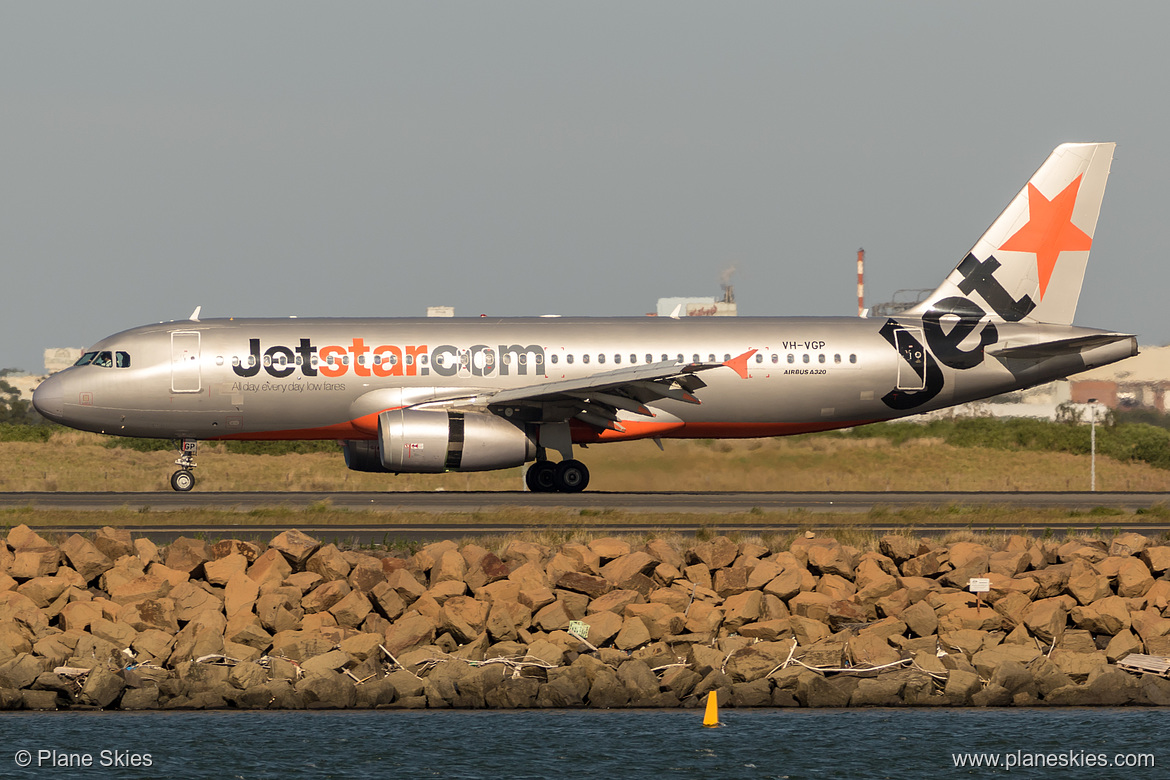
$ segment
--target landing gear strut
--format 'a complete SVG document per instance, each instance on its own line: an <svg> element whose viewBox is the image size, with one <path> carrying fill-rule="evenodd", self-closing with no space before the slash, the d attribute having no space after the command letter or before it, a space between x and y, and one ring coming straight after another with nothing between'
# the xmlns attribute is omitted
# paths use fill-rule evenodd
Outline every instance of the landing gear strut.
<svg viewBox="0 0 1170 780"><path fill-rule="evenodd" d="M577 460L570 459L555 463L545 460L537 461L530 466L525 477L527 488L533 492L554 492L571 493L583 491L589 483L589 472L585 465Z"/></svg>
<svg viewBox="0 0 1170 780"><path fill-rule="evenodd" d="M195 481L192 471L196 466L195 459L197 448L197 440L191 439L182 439L180 446L181 455L175 462L180 468L171 475L170 482L172 489L179 492L189 492L194 487Z"/></svg>

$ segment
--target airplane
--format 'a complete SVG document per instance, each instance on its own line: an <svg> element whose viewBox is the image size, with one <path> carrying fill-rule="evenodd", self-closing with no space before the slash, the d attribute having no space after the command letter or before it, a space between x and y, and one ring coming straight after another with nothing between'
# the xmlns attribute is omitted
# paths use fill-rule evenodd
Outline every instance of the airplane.
<svg viewBox="0 0 1170 780"><path fill-rule="evenodd" d="M769 437L858 426L936 410L1052 381L1138 354L1135 335L1072 326L1115 144L1109 143L1060 144L935 291L911 309L889 317L343 318L200 319L198 308L189 319L133 328L98 341L71 367L50 377L35 390L33 404L45 418L75 428L112 435L176 439L181 451L170 485L179 492L193 489L198 441L337 439L349 469L368 472L417 473L505 469L526 465L525 485L536 492L578 492L589 483L589 469L572 455L574 446L639 439Z"/></svg>

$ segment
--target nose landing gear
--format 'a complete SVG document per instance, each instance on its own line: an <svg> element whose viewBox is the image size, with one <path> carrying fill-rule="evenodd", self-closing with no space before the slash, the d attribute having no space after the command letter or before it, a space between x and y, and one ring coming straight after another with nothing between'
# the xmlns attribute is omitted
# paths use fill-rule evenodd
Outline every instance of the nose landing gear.
<svg viewBox="0 0 1170 780"><path fill-rule="evenodd" d="M195 459L197 448L197 440L191 439L182 439L180 446L181 455L175 462L180 468L171 475L170 482L172 489L179 492L186 492L193 489L195 481L192 471L196 466Z"/></svg>

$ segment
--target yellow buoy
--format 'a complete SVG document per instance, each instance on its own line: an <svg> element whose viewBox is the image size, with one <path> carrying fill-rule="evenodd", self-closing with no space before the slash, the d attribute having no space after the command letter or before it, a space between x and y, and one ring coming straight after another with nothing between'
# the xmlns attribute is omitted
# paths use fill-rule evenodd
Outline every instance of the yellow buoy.
<svg viewBox="0 0 1170 780"><path fill-rule="evenodd" d="M708 695L703 723L704 727L712 728L721 726L718 719L718 708L717 695L715 691L711 691Z"/></svg>

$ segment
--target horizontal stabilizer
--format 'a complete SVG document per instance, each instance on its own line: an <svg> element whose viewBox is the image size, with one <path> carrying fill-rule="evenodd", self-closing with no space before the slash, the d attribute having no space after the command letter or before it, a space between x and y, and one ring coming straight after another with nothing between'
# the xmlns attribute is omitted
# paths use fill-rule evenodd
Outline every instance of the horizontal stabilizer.
<svg viewBox="0 0 1170 780"><path fill-rule="evenodd" d="M1078 354L1086 350L1135 338L1129 334L1096 334L1053 341L988 350L987 354L997 358L1012 359L1044 359L1072 354Z"/></svg>

